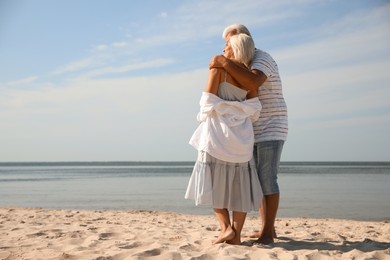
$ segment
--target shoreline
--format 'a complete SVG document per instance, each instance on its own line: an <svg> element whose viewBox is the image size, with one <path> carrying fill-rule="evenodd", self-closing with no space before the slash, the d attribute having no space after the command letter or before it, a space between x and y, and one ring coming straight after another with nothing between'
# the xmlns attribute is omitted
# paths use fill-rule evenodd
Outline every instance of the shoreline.
<svg viewBox="0 0 390 260"><path fill-rule="evenodd" d="M237 246L226 244L211 245L218 233L219 225L213 215L194 215L170 212L142 210L78 210L8 207L0 207L0 259L142 259L150 257L154 259L274 259L390 259L390 220L382 221L364 221L343 219L277 218L275 225L278 237L272 246L263 246L251 245L253 239L241 238L245 245ZM261 225L257 216L247 216L242 235L253 233Z"/></svg>
<svg viewBox="0 0 390 260"><path fill-rule="evenodd" d="M132 209L126 208L103 208L73 207L52 207L36 206L14 205L0 205L0 209L21 209L38 210L61 211L74 211L97 212L130 212L128 213L137 212L157 212L173 214L204 217L214 217L214 213L212 209L205 206L199 211L180 211L160 209L136 208ZM283 212L278 212L277 219L301 219L324 220L328 219L335 220L339 220L363 222L379 222L390 223L390 217L373 217L369 219L355 218L336 217L332 216L327 217L307 216L303 216L299 215L295 216L288 216L283 214ZM259 211L252 211L247 213L247 218L255 218L259 216ZM202 206L194 206L191 204L194 208L198 208Z"/></svg>

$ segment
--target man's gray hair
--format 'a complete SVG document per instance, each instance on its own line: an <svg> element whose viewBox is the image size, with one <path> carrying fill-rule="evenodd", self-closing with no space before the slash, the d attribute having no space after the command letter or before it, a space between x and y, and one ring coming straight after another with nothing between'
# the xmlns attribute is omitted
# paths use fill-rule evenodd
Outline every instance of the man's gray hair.
<svg viewBox="0 0 390 260"><path fill-rule="evenodd" d="M233 33L234 34L238 34L243 33L247 35L251 36L250 32L249 31L246 26L245 26L241 24L232 24L225 28L223 32L222 37L226 40L227 35L229 35L232 31Z"/></svg>

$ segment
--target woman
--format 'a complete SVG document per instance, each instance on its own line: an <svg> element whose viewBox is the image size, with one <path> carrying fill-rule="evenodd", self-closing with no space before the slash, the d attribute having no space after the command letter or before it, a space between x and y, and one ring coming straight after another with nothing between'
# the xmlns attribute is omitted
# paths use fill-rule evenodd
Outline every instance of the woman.
<svg viewBox="0 0 390 260"><path fill-rule="evenodd" d="M220 69L210 69L207 85L200 102L201 109L197 118L200 124L191 138L190 142L198 151L198 158L189 182L185 198L195 200L196 205L212 205L218 221L221 227L221 232L213 244L222 243L241 244L240 236L247 212L257 209L262 194L254 163L252 159L254 138L252 122L259 118L261 105L257 97L257 88L247 91L241 88L231 75ZM252 38L245 34L238 34L230 38L223 51L225 56L246 68L249 66L255 50ZM229 211L233 211L231 224Z"/></svg>

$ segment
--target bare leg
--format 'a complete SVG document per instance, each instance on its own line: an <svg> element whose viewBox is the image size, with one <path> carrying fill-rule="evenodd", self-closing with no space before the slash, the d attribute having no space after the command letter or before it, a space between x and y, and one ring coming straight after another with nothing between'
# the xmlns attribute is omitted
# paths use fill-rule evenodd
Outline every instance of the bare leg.
<svg viewBox="0 0 390 260"><path fill-rule="evenodd" d="M250 235L249 234L249 238L259 238L261 236L262 232L263 228L264 230L265 216L266 215L265 213L266 205L264 196L261 201L261 204L259 209L259 213L261 220L262 226L261 224L260 230ZM274 226L273 229L273 238L277 238L276 232Z"/></svg>
<svg viewBox="0 0 390 260"><path fill-rule="evenodd" d="M274 242L274 236L275 234L274 225L279 204L279 200L280 196L278 192L277 194L267 195L264 196L265 206L263 210L264 210L264 219L262 231L261 235L256 242L258 243L265 244L265 245L270 244Z"/></svg>
<svg viewBox="0 0 390 260"><path fill-rule="evenodd" d="M241 234L242 228L243 228L247 213L245 212L243 212L233 211L233 229L235 233L235 237L232 240L226 241L230 244L236 245L240 245L241 243Z"/></svg>
<svg viewBox="0 0 390 260"><path fill-rule="evenodd" d="M231 225L230 220L229 213L227 209L218 209L214 208L214 211L221 228L221 231L217 239L212 243L215 244L222 243L226 241L231 240L235 237L235 233Z"/></svg>
<svg viewBox="0 0 390 260"><path fill-rule="evenodd" d="M261 235L263 228L265 220L265 211L264 213L265 205L265 198L263 197L261 201L261 203L259 209L259 213L261 220L261 224L260 229L256 232L250 235L249 234L249 238L259 238Z"/></svg>

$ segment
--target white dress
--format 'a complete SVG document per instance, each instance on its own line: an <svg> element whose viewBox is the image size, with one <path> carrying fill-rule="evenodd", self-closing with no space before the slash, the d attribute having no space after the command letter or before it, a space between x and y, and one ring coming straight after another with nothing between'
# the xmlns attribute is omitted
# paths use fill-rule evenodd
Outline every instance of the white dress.
<svg viewBox="0 0 390 260"><path fill-rule="evenodd" d="M199 150L197 159L191 176L189 182L185 196L186 199L194 200L196 205L207 205L216 208L221 209L225 208L231 211L248 212L254 210L258 210L260 203L262 193L256 170L255 164L253 158L245 162L231 162L218 159L207 152L203 150ZM225 81L220 84L218 90L217 94L221 99L229 101L245 101L247 92ZM249 119L251 115L242 112Z"/></svg>

